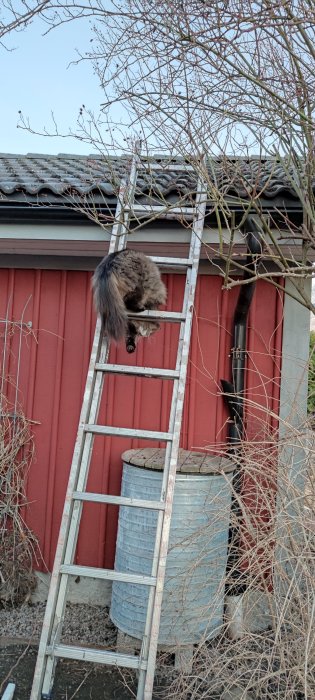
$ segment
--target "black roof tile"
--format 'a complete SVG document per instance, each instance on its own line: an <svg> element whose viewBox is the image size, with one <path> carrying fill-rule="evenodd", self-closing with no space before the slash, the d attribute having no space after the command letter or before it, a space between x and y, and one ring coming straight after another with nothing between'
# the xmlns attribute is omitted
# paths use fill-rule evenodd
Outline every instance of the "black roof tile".
<svg viewBox="0 0 315 700"><path fill-rule="evenodd" d="M105 157L95 154L86 156L69 154L47 155L32 153L25 155L1 153L0 158L0 194L9 197L18 192L31 196L37 195L43 190L50 191L52 195L64 198L69 192L78 194L78 196L87 195L94 191L100 192L107 197L117 196L120 181L126 174L130 160L126 157ZM251 193L260 194L265 198L272 199L280 195L297 200L298 196L294 185L296 175L293 167L284 167L282 163L273 159L253 157L249 159L235 158L220 160L214 158L208 168L212 182L226 195L247 198ZM166 196L176 193L184 194L192 191L196 184L194 174L190 172L180 172L178 168L144 174L138 178L138 187L141 192ZM165 157L155 157L155 161L168 164L183 162L179 159L171 160Z"/></svg>

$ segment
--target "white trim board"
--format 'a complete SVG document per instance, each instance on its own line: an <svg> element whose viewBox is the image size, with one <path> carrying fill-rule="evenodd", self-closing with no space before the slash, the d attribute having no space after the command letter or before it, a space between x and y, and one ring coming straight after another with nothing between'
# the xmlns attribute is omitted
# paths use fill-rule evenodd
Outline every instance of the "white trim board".
<svg viewBox="0 0 315 700"><path fill-rule="evenodd" d="M307 414L308 372L310 321L310 311L290 296L285 294L283 328L279 423L280 450L277 495L275 584L278 591L285 593L293 574L292 564L290 560L291 538L299 538L301 524L303 517L305 484L307 464L307 449L309 442L309 434L305 427ZM304 284L304 292L311 297L311 279L305 279ZM286 279L286 290L296 294L296 290L291 281Z"/></svg>
<svg viewBox="0 0 315 700"><path fill-rule="evenodd" d="M84 241L110 241L110 231L102 229L101 226L94 225L90 226L85 225L45 224L0 224L0 240L35 240ZM159 227L151 224L149 228L145 226L134 233L131 230L130 237L134 242L159 242L188 243L190 239L190 229L180 225L176 228L167 226ZM226 244L230 244L230 230L223 228L220 234L218 228L212 228L205 226L203 237L203 242L217 244L221 241ZM279 232L274 230L273 235L280 245L296 247L300 244L290 238L280 238ZM246 238L239 230L234 232L233 239L233 245L246 245Z"/></svg>
<svg viewBox="0 0 315 700"><path fill-rule="evenodd" d="M0 240L53 240L110 241L110 233L99 226L73 225L50 225L10 224L0 224ZM130 233L130 238L135 241L144 242L161 242L188 243L191 237L190 230L183 227L179 226L177 230L173 228L156 227L150 226L149 230L145 227L139 231ZM219 234L218 229L212 229L205 227L203 239L206 242L218 243L219 239ZM239 231L235 233L234 243L244 244L245 238ZM227 229L222 231L222 237L225 243L229 243L230 234Z"/></svg>

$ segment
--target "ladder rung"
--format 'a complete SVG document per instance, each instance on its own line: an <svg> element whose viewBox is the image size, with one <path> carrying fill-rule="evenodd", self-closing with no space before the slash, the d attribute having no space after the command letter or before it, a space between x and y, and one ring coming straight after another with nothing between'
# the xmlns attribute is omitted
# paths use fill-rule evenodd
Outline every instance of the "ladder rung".
<svg viewBox="0 0 315 700"><path fill-rule="evenodd" d="M109 426L105 426L92 424L85 424L84 427L85 432L102 435L115 436L138 439L150 439L169 442L173 440L173 436L171 433L154 431L143 430L139 429L137 430L130 428L125 428Z"/></svg>
<svg viewBox="0 0 315 700"><path fill-rule="evenodd" d="M185 321L185 314L181 312L162 311L156 310L148 310L141 312L133 312L129 311L127 317L137 319L141 318L149 320L151 319L153 320L162 321L181 322Z"/></svg>
<svg viewBox="0 0 315 700"><path fill-rule="evenodd" d="M153 501L120 496L115 496L107 494L102 494L87 492L79 492L77 491L73 493L73 499L76 500L89 502L102 503L112 505L118 505L143 508L154 510L165 510L165 502L161 501Z"/></svg>
<svg viewBox="0 0 315 700"><path fill-rule="evenodd" d="M169 214L180 216L194 216L196 213L196 208L192 206L182 206L163 205L139 204L136 202L130 207L126 206L125 209L128 210L129 208L132 214L143 213L159 213L162 215L171 215Z"/></svg>
<svg viewBox="0 0 315 700"><path fill-rule="evenodd" d="M180 173L191 172L196 172L196 168L191 165L186 164L177 162L178 163L172 163L166 162L165 164L161 163L139 162L137 167L138 171L145 170L149 170L176 171L178 170Z"/></svg>
<svg viewBox="0 0 315 700"><path fill-rule="evenodd" d="M188 267L192 265L192 260L187 258L166 257L152 256L147 256L154 262L158 265L164 266L184 267Z"/></svg>
<svg viewBox="0 0 315 700"><path fill-rule="evenodd" d="M117 374L124 374L138 376L142 376L152 378L175 379L179 378L179 371L177 370L155 368L143 367L120 365L105 363L95 363L95 371L100 371Z"/></svg>
<svg viewBox="0 0 315 700"><path fill-rule="evenodd" d="M49 656L79 660L115 666L137 669L141 668L145 670L147 666L146 662L137 656L94 649L86 647L65 645L66 644L59 644L52 646L47 646L46 653Z"/></svg>
<svg viewBox="0 0 315 700"><path fill-rule="evenodd" d="M66 564L60 566L60 573L75 576L83 576L103 580L107 580L123 582L148 586L156 586L156 577L138 574L124 572L120 572L109 569L103 569L96 567L89 567L77 565L64 565Z"/></svg>

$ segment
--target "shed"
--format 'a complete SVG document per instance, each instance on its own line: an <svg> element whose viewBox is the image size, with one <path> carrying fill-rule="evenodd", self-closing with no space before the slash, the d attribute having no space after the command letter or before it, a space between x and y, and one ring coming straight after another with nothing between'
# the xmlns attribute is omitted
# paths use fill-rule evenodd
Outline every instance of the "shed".
<svg viewBox="0 0 315 700"><path fill-rule="evenodd" d="M17 411L19 405L32 423L35 453L27 478L27 500L25 520L38 539L42 558L36 564L44 589L53 560L95 324L90 285L92 272L107 250L109 238L107 226L113 221L119 184L128 167L128 158L122 157L29 154L25 155L0 154L0 265L1 293L0 301L2 390ZM197 290L181 446L189 450L217 449L226 444L229 416L221 394L221 379L230 376L231 332L239 288L223 289L221 252L232 247L234 261L244 261L246 250L244 237L237 227L242 218L248 195L244 179L257 195L263 215L270 217L283 255L293 251L296 259L301 255L301 239L292 237L287 228L288 220L298 229L302 220L301 206L280 163L253 158L249 160L230 159L228 175L219 161L214 162L216 176L228 204L231 220L237 226L232 240L213 202L209 201ZM246 399L251 407L246 416L246 434L253 446L266 439L286 421L301 422L306 413L309 312L290 294L292 283L287 279L275 286L263 279L258 281L248 320ZM107 422L137 428L166 430L171 389L160 381L130 377L109 377L101 411ZM76 560L83 565L113 567L116 540L117 509L89 503L85 509ZM184 256L189 235L179 218L141 221L132 231L130 245L148 254ZM89 488L93 491L120 494L121 454L128 449L149 446L138 440L120 439L101 441L96 438ZM153 182L141 181L139 195L147 201L158 196L170 203L189 195L195 186L189 174L172 170L169 159L164 173L153 176ZM155 336L140 343L132 362L171 369L176 353L176 330L167 323ZM169 309L180 309L184 279L183 274L165 272ZM84 581L74 585L73 600L108 600L106 583L84 586ZM110 362L132 363L122 346L112 345ZM303 282L305 292L310 295L310 279Z"/></svg>

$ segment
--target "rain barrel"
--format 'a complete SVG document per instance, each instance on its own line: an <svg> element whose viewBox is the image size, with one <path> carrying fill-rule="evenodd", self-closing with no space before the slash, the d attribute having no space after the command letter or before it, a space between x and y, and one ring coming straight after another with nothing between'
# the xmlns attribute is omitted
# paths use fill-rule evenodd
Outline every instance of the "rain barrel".
<svg viewBox="0 0 315 700"><path fill-rule="evenodd" d="M234 465L229 459L180 449L177 469L174 499L159 636L159 645L181 645L197 643L203 639L209 639L219 633L223 620L224 587L231 499L231 484ZM116 571L151 575L157 518L157 511L133 507L120 506L115 564ZM123 453L123 471L121 495L152 500L160 500L165 449L146 448L138 450L129 450ZM120 631L138 639L143 636L149 590L147 586L113 581L110 617Z"/></svg>

